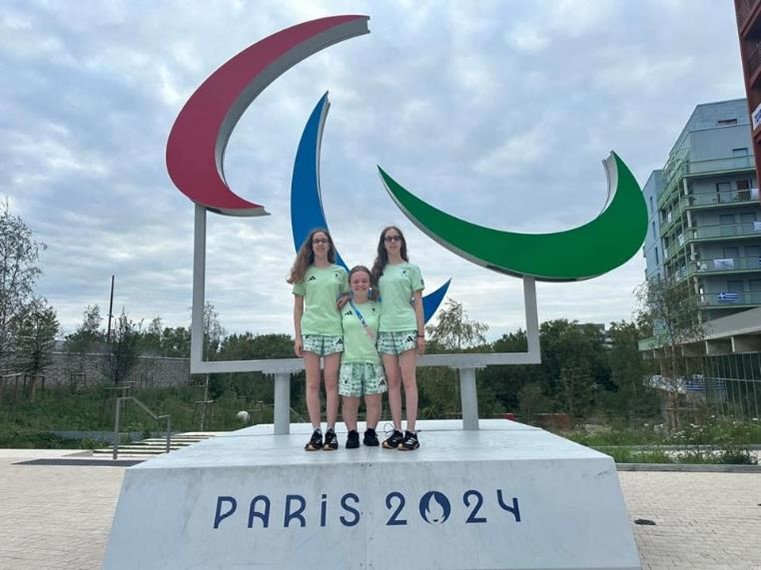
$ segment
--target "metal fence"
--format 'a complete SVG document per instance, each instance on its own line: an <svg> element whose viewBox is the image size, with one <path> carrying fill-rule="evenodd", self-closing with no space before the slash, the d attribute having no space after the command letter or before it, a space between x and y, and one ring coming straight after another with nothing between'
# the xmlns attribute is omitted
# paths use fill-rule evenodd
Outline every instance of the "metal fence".
<svg viewBox="0 0 761 570"><path fill-rule="evenodd" d="M693 376L693 389L704 395L707 404L715 410L716 415L731 417L738 419L759 421L761 417L761 352L705 356L701 358L702 378ZM691 383L688 382L688 391Z"/></svg>

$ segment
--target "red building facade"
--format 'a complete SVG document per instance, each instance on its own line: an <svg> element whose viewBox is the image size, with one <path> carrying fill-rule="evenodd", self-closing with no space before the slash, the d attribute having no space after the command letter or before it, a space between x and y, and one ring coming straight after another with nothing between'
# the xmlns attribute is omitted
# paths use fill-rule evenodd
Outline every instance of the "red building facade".
<svg viewBox="0 0 761 570"><path fill-rule="evenodd" d="M734 0L742 64L752 131L753 149L757 180L761 180L759 176L761 169L761 0Z"/></svg>

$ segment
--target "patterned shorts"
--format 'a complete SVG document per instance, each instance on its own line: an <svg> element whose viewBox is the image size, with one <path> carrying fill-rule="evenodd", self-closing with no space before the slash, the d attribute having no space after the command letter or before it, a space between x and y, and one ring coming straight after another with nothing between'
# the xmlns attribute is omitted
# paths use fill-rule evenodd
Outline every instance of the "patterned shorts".
<svg viewBox="0 0 761 570"><path fill-rule="evenodd" d="M382 365L371 363L343 363L340 368L338 393L343 396L359 397L365 395L381 394L387 391L386 381Z"/></svg>
<svg viewBox="0 0 761 570"><path fill-rule="evenodd" d="M379 332L378 337L377 346L378 352L382 354L399 355L407 351L417 348L417 332L413 329L412 331L392 332Z"/></svg>
<svg viewBox="0 0 761 570"><path fill-rule="evenodd" d="M331 354L343 352L344 348L343 337L341 336L318 335L304 334L302 338L303 351L311 352L319 356L326 356Z"/></svg>

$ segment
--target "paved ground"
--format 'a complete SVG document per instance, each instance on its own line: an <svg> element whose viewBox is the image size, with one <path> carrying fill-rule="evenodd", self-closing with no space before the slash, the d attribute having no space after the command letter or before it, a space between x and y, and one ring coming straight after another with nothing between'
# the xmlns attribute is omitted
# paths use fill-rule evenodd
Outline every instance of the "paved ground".
<svg viewBox="0 0 761 570"><path fill-rule="evenodd" d="M761 569L761 478L760 474L623 472L619 474L631 519L646 519L656 522L654 526L633 525L644 569L688 568L693 569ZM13 465L19 461L44 457L59 457L72 452L9 450L0 450L0 568L4 570L27 569L81 569L100 568L125 468L116 467L48 466Z"/></svg>

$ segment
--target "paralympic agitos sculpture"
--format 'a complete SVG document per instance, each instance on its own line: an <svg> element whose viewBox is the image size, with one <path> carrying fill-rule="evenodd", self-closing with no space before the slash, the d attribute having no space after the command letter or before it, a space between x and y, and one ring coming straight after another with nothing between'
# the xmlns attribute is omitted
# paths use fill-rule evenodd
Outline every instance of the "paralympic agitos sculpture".
<svg viewBox="0 0 761 570"><path fill-rule="evenodd" d="M175 185L195 203L217 213L238 216L267 215L264 207L237 196L226 184L223 166L224 152L232 131L243 113L261 91L293 65L334 43L368 33L368 16L352 15L324 18L300 24L276 33L247 48L220 67L199 87L182 109L170 133L166 155L168 171ZM407 191L379 167L381 179L390 195L406 215L423 231L451 251L484 267L515 276L529 276L541 281L568 281L592 278L618 267L632 257L641 246L647 229L646 205L636 180L620 158L612 152L605 164L608 181L608 200L600 215L586 224L570 230L547 234L521 234L478 226L436 209ZM326 94L316 106L304 131L295 162L292 190L292 219L294 244L297 248L312 228L327 225L321 202L319 180L319 145L328 107ZM448 282L427 298L426 317L430 318L446 292Z"/></svg>

